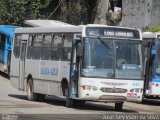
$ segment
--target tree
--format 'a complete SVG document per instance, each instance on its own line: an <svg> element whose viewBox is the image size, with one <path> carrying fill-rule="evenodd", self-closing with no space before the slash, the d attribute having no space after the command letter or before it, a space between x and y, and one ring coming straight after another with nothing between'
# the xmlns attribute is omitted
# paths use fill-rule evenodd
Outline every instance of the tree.
<svg viewBox="0 0 160 120"><path fill-rule="evenodd" d="M158 26L153 26L147 29L146 27L145 33L146 32L159 32L160 30L160 25L156 25Z"/></svg>
<svg viewBox="0 0 160 120"><path fill-rule="evenodd" d="M48 6L51 0L6 0L8 1L4 0L1 0L0 3L0 14L1 12L0 20L0 24L7 24L18 25L22 25L24 21L24 20L29 19L38 19L42 17L40 13L40 9L45 8Z"/></svg>
<svg viewBox="0 0 160 120"><path fill-rule="evenodd" d="M1 12L0 19L0 24L4 24L21 25L24 23L24 20L31 19L54 19L69 23L78 25L80 24L97 23L101 23L106 24L106 13L108 9L109 0L0 0L0 14Z"/></svg>
<svg viewBox="0 0 160 120"><path fill-rule="evenodd" d="M97 0L62 0L61 9L60 7L61 11L61 16L60 20L66 22L70 23L71 24L77 24L77 25L81 24L85 24L92 23L94 22L97 5Z"/></svg>
<svg viewBox="0 0 160 120"><path fill-rule="evenodd" d="M98 1L97 5L98 3L97 7L97 13L96 14L94 23L99 24L107 24L106 13L108 12L109 4L109 0L98 0Z"/></svg>
<svg viewBox="0 0 160 120"><path fill-rule="evenodd" d="M81 22L81 0L62 0L61 7L61 17L60 19L65 22L67 22L71 24L80 24Z"/></svg>

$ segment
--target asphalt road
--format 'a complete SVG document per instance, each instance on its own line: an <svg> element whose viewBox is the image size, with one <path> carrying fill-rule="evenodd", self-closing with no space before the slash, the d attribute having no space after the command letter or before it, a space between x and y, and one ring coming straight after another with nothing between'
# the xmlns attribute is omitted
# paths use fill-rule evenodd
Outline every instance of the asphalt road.
<svg viewBox="0 0 160 120"><path fill-rule="evenodd" d="M15 118L15 120L25 120L32 119L37 120L42 119L49 120L55 118L59 120L62 119L74 120L74 119L78 120L87 119L93 119L91 120L98 119L109 119L103 116L106 115L117 115L121 114L125 115L144 114L160 114L160 102L158 99L157 101L151 100L146 100L145 102L141 103L125 102L124 105L123 110L120 112L115 111L114 108L114 104L112 103L102 103L88 102L82 106L78 106L74 108L66 108L64 99L62 99L56 98L52 96L48 96L45 100L41 102L37 102L29 101L27 100L26 93L24 92L19 91L12 87L10 83L10 80L7 79L5 75L1 75L0 78L0 111L1 115L0 116L0 120L5 120L4 118L8 117L9 118L12 120L11 118Z"/></svg>

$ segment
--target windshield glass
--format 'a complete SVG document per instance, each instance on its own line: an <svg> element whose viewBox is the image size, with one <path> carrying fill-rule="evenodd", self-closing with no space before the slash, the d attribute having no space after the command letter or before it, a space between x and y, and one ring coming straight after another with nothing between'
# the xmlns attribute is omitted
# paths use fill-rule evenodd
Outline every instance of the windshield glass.
<svg viewBox="0 0 160 120"><path fill-rule="evenodd" d="M82 69L82 74L83 76L94 77L114 77L114 68L113 51L113 41L105 40L104 39L102 43L100 40L91 38L86 38L84 42L84 53ZM110 47L106 47L105 44L108 46Z"/></svg>
<svg viewBox="0 0 160 120"><path fill-rule="evenodd" d="M156 50L155 63L156 75L160 76L160 40L158 38L156 45Z"/></svg>
<svg viewBox="0 0 160 120"><path fill-rule="evenodd" d="M141 53L141 44L133 41L123 41L117 40L115 41L116 51L116 78L120 78L133 79L141 79L142 77L142 69L140 56L143 56L139 53Z"/></svg>
<svg viewBox="0 0 160 120"><path fill-rule="evenodd" d="M141 45L140 43L136 43L132 41L120 40L116 40L104 38L102 39L101 37L100 39L96 38L85 38L84 43L84 53L83 57L82 66L81 75L87 77L92 77L111 78L130 79L140 79L142 78L141 71L141 58L140 60Z"/></svg>

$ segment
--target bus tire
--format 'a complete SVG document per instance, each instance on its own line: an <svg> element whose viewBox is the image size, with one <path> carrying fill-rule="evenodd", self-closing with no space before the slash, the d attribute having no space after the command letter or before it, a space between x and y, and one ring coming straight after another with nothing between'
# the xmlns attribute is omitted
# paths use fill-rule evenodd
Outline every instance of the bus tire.
<svg viewBox="0 0 160 120"><path fill-rule="evenodd" d="M118 102L116 103L115 104L115 110L118 111L122 111L123 106L123 102Z"/></svg>
<svg viewBox="0 0 160 120"><path fill-rule="evenodd" d="M38 94L36 93L34 93L33 88L34 87L33 84L33 80L31 79L29 79L27 85L27 96L28 100L33 101L37 101L38 98Z"/></svg>
<svg viewBox="0 0 160 120"><path fill-rule="evenodd" d="M73 99L69 97L69 88L67 88L66 95L66 107L70 108L74 107L74 100Z"/></svg>

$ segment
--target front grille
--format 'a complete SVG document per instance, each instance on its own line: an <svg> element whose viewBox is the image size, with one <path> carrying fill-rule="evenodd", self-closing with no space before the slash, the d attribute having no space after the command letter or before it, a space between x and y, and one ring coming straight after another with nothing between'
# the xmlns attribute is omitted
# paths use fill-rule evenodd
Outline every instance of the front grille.
<svg viewBox="0 0 160 120"><path fill-rule="evenodd" d="M100 89L102 92L109 93L126 93L127 91L127 89L119 88L104 88L104 87Z"/></svg>
<svg viewBox="0 0 160 120"><path fill-rule="evenodd" d="M121 101L125 101L126 99L126 97L122 96L115 96L107 95L103 95L99 97L99 100L103 100L114 101L114 100L117 101L115 100Z"/></svg>
<svg viewBox="0 0 160 120"><path fill-rule="evenodd" d="M100 82L103 84L110 86L125 86L129 84L127 83L120 83L108 82Z"/></svg>

